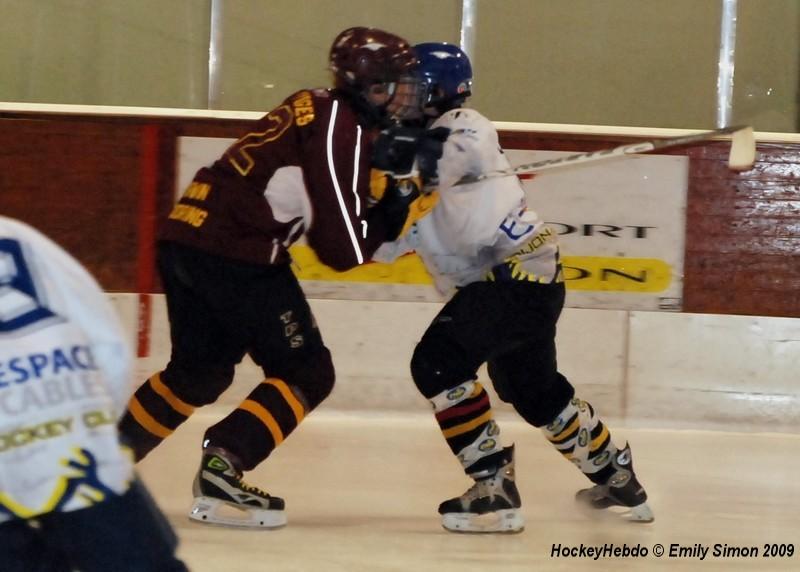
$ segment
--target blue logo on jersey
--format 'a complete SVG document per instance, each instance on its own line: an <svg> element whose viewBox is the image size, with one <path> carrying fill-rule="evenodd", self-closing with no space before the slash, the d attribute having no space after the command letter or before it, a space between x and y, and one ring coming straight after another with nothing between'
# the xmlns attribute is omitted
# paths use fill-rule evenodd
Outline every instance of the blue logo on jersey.
<svg viewBox="0 0 800 572"><path fill-rule="evenodd" d="M0 239L0 333L6 333L15 331L54 317L54 313L44 306L43 293L38 291L32 275L26 262L20 243L12 239Z"/></svg>
<svg viewBox="0 0 800 572"><path fill-rule="evenodd" d="M501 224L499 228L513 240L517 240L534 230L534 226L529 224L523 228L522 224L518 226L512 217L508 217Z"/></svg>

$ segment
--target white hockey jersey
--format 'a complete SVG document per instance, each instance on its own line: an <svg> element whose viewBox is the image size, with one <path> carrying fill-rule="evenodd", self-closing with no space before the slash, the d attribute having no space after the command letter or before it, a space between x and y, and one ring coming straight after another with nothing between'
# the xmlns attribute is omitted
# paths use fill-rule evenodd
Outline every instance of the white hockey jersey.
<svg viewBox="0 0 800 572"><path fill-rule="evenodd" d="M447 295L455 288L477 281L504 279L525 280L548 283L562 280L555 232L544 224L537 214L526 207L524 192L517 177L496 178L468 185L452 186L465 175L475 175L510 167L509 163L500 146L497 132L490 121L475 110L463 108L451 110L438 118L431 128L444 127L451 129L438 164L439 187L439 202L429 214L420 220L402 237L395 242L383 244L373 257L377 261L390 262L405 253L414 250L421 257L441 293Z"/></svg>
<svg viewBox="0 0 800 572"><path fill-rule="evenodd" d="M30 518L49 512L81 509L127 490L133 477L132 461L119 445L116 424L130 395L133 359L117 315L98 284L79 263L53 242L23 223L0 216L0 523L15 517Z"/></svg>

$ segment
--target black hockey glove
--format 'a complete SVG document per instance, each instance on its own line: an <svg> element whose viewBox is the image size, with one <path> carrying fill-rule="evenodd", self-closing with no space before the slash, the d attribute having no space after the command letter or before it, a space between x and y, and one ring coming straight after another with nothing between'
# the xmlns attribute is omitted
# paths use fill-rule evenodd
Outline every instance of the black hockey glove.
<svg viewBox="0 0 800 572"><path fill-rule="evenodd" d="M395 125L382 131L375 142L372 160L372 167L378 169L389 172L395 177L409 176L413 168L420 138L425 129Z"/></svg>
<svg viewBox="0 0 800 572"><path fill-rule="evenodd" d="M447 139L450 133L450 129L445 127L439 127L426 131L420 143L416 158L419 171L424 187L435 187L438 183L438 161L442 156L444 143Z"/></svg>
<svg viewBox="0 0 800 572"><path fill-rule="evenodd" d="M438 128L431 130L420 128L396 125L381 132L374 146L372 161L372 167L391 173L394 177L400 179L418 174L413 171L418 171L425 185L436 181L438 159L442 156L443 144L449 134L450 130L446 128Z"/></svg>
<svg viewBox="0 0 800 572"><path fill-rule="evenodd" d="M408 178L399 180L387 176L387 185L382 197L373 208L382 212L386 225L387 232L385 240L390 242L396 240L406 228L406 223L409 217L409 207L420 195L420 189L416 179Z"/></svg>

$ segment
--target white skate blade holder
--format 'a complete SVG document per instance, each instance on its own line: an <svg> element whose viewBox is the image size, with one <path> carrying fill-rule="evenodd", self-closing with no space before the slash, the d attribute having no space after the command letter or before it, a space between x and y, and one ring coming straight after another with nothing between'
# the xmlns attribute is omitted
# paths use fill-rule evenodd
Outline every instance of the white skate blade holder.
<svg viewBox="0 0 800 572"><path fill-rule="evenodd" d="M654 522L654 514L652 510L646 502L633 507L628 507L620 505L615 505L604 508L599 508L593 507L584 502L578 500L577 503L583 513L594 519L603 520L621 520L636 523L641 523L645 524Z"/></svg>
<svg viewBox="0 0 800 572"><path fill-rule="evenodd" d="M447 531L462 533L516 533L524 531L524 519L519 509L505 509L482 515L475 513L446 513L442 515L442 525Z"/></svg>
<svg viewBox="0 0 800 572"><path fill-rule="evenodd" d="M654 515L647 503L643 503L637 506L632 507L623 513L623 518L631 522L650 523L654 521Z"/></svg>
<svg viewBox="0 0 800 572"><path fill-rule="evenodd" d="M201 496L195 498L192 508L188 515L190 519L201 523L229 527L255 529L271 529L283 527L287 524L287 518L284 510L269 510L252 507L246 507L210 497Z"/></svg>
<svg viewBox="0 0 800 572"><path fill-rule="evenodd" d="M641 523L645 524L654 522L654 515L647 503L643 503L634 507L616 506L609 507L601 510L588 508L586 509L592 511L596 517L599 512L606 517L636 523Z"/></svg>

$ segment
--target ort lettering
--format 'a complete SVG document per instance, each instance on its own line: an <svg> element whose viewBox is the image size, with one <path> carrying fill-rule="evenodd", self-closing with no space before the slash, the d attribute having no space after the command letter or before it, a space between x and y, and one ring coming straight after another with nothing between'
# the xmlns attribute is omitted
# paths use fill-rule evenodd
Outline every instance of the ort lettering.
<svg viewBox="0 0 800 572"><path fill-rule="evenodd" d="M639 239L644 239L648 238L648 230L658 228L651 226L627 225L621 226L615 225L591 223L576 225L558 222L548 222L547 224L555 228L559 235L579 234L586 237L602 235L612 238L622 238L626 235L630 235L634 238Z"/></svg>

